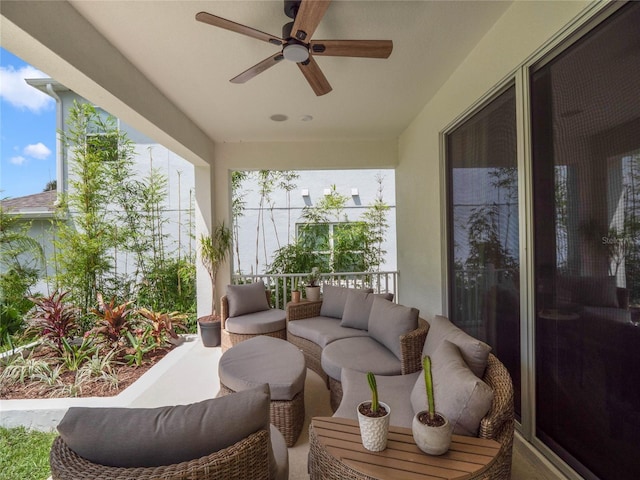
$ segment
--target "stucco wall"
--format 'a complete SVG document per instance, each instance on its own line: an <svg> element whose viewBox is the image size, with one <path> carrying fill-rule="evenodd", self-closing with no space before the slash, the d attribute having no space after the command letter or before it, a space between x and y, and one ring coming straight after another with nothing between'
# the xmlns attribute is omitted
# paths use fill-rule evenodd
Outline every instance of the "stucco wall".
<svg viewBox="0 0 640 480"><path fill-rule="evenodd" d="M400 137L396 175L399 287L404 303L419 308L423 316L443 313L443 295L444 289L442 273L445 266L442 261L443 237L441 226L441 215L445 207L441 202L440 132L485 94L504 79L587 7L591 2L520 2L513 4L498 21Z"/></svg>

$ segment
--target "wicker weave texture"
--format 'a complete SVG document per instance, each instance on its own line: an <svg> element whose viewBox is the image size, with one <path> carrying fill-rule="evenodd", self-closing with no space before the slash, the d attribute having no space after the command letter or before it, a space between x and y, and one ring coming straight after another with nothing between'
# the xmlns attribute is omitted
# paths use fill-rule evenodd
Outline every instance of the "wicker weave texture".
<svg viewBox="0 0 640 480"><path fill-rule="evenodd" d="M281 400L270 400L270 421L282 434L285 440L287 447L293 447L297 441L301 433L304 423L305 417L304 394L304 389L294 396L292 400L287 401ZM219 397L234 393L235 391L221 383L219 392L217 396Z"/></svg>
<svg viewBox="0 0 640 480"><path fill-rule="evenodd" d="M261 430L227 448L201 458L168 466L123 468L105 466L93 463L75 454L64 442L60 436L55 439L50 452L50 466L53 480L196 480L223 479L236 480L253 479L270 480L268 451L269 433L265 430Z"/></svg>

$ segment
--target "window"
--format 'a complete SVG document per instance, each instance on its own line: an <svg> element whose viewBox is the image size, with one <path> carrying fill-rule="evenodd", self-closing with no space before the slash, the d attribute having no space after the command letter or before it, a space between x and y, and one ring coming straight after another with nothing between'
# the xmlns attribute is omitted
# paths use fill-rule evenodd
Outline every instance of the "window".
<svg viewBox="0 0 640 480"><path fill-rule="evenodd" d="M362 222L342 222L338 223L297 224L297 232L299 240L306 249L320 255L333 272L359 272L366 271L365 255L367 238L366 224Z"/></svg>

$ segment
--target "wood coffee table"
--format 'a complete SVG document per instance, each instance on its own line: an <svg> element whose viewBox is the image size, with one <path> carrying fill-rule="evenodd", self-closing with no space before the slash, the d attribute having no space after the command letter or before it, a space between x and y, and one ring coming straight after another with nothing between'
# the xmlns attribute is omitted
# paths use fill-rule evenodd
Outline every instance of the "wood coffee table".
<svg viewBox="0 0 640 480"><path fill-rule="evenodd" d="M431 456L420 451L415 443L410 429L391 426L386 450L379 452L369 452L362 446L359 427L357 420L332 417L314 417L311 423L309 432L310 442L309 469L311 480L331 479L396 480L479 479L490 478L490 472L500 448L500 444L493 440L454 435L450 449L446 454L439 456Z"/></svg>

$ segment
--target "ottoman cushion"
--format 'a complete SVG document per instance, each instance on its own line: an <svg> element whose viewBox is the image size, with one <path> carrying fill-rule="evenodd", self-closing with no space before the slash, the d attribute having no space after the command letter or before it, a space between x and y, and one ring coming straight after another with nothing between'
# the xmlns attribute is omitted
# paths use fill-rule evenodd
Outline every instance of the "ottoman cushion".
<svg viewBox="0 0 640 480"><path fill-rule="evenodd" d="M303 390L306 376L306 368L303 354L293 345L283 340L264 336L258 336L237 344L223 354L219 362L219 377L222 384L236 392L245 390L266 383L270 384L271 400L292 400L295 395Z"/></svg>
<svg viewBox="0 0 640 480"><path fill-rule="evenodd" d="M271 309L243 315L238 317L231 317L227 318L225 325L226 330L232 333L239 334L263 334L275 332L286 328L286 314L284 310L278 309Z"/></svg>
<svg viewBox="0 0 640 480"><path fill-rule="evenodd" d="M340 381L342 368L347 368L361 372L373 371L373 373L383 375L398 375L402 373L401 363L389 349L369 337L355 337L335 341L323 349L321 357L321 365L326 374L336 380Z"/></svg>

